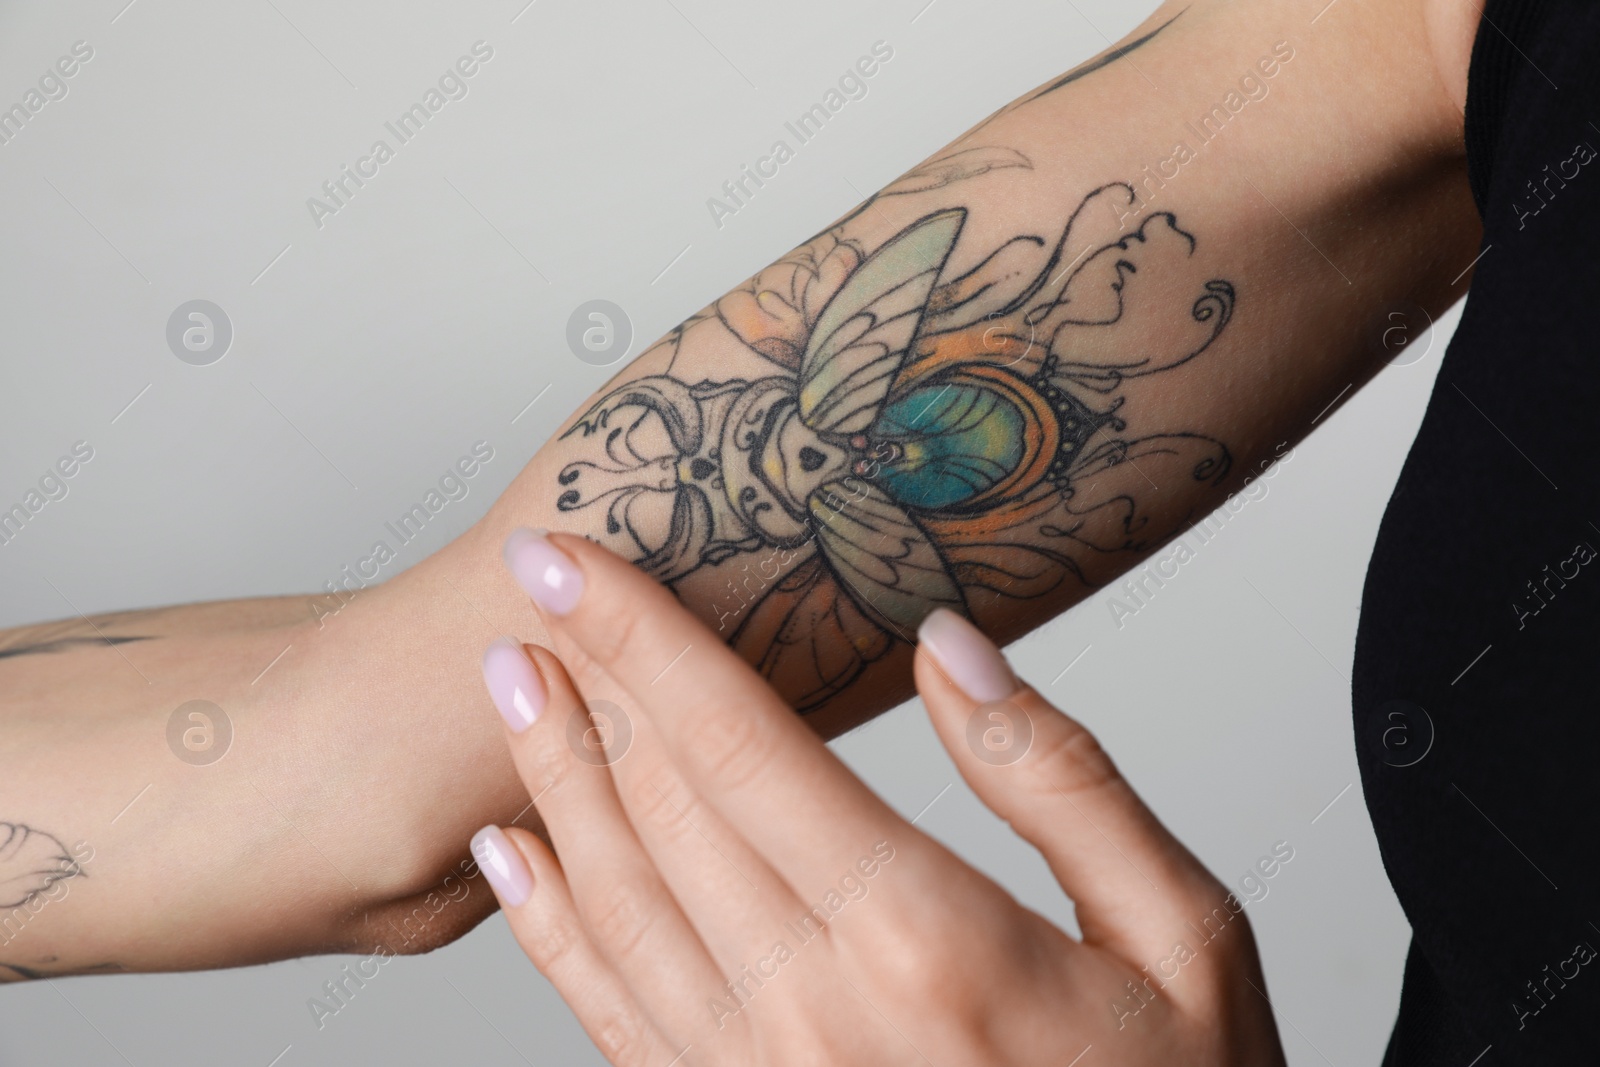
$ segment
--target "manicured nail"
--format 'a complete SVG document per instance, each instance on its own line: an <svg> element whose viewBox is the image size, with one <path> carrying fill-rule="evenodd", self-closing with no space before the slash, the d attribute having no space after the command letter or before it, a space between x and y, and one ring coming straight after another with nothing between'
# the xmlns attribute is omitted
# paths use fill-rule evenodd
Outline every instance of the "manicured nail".
<svg viewBox="0 0 1600 1067"><path fill-rule="evenodd" d="M532 876L520 852L498 827L491 825L483 828L472 839L471 852L504 906L518 907L531 896L533 886Z"/></svg>
<svg viewBox="0 0 1600 1067"><path fill-rule="evenodd" d="M953 682L976 702L985 703L1010 697L1019 689L1019 683L999 649L969 621L952 611L941 608L928 615L918 630L919 641Z"/></svg>
<svg viewBox="0 0 1600 1067"><path fill-rule="evenodd" d="M558 616L567 615L576 605L583 590L583 577L572 560L546 540L542 533L519 527L511 533L505 543L503 553L505 563L524 590L540 607Z"/></svg>
<svg viewBox="0 0 1600 1067"><path fill-rule="evenodd" d="M531 726L544 708L548 694L542 678L522 648L503 638L491 644L483 655L482 670L487 688L495 705L513 732L519 733Z"/></svg>

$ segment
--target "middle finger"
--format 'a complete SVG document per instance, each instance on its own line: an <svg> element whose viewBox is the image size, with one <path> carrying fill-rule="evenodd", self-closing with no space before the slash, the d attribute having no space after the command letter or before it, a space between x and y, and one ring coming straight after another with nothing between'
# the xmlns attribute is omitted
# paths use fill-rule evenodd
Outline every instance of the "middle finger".
<svg viewBox="0 0 1600 1067"><path fill-rule="evenodd" d="M721 815L706 804L669 759L655 723L646 715L631 720L631 737L625 751L612 751L609 765L618 795L637 836L692 925L725 973L735 973L781 935L784 922L805 909L788 885ZM579 656L573 668L587 688L590 678L605 677L599 667Z"/></svg>

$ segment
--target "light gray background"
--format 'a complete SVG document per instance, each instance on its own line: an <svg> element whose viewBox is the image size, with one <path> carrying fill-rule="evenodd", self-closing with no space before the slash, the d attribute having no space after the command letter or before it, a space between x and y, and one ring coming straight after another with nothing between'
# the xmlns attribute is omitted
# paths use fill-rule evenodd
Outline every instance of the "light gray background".
<svg viewBox="0 0 1600 1067"><path fill-rule="evenodd" d="M498 456L402 560L409 566L477 518L563 415L610 375L568 354L565 321L579 302L606 297L631 313L639 347L1005 101L1101 49L1144 16L1149 0L908 0L761 5L715 0L385 2L35 0L0 4L0 102L8 106L78 39L96 55L0 156L0 314L0 504L10 506L79 438L96 457L0 556L0 625L157 603L315 590L477 439L491 440ZM1235 880L1279 839L1297 853L1251 910L1292 1064L1375 1064L1394 1016L1408 930L1384 876L1356 780L1346 683L1362 575L1377 522L1428 394L1453 314L1418 363L1393 369L1322 424L1254 501L1133 619L1114 627L1103 594L1013 649L1020 670L1094 728L1160 815L1222 878ZM0 989L0 1063L98 1064L599 1063L597 1054L496 918L432 957L399 959L319 1032L305 1003L345 960L327 957L206 975L74 979ZM1044 913L1066 924L1071 914L1039 859L973 799L912 703L838 743L838 750L886 797L918 822ZM320 231L304 203L479 38L495 55L447 107ZM880 39L895 49L883 71L735 217L717 229L704 203ZM164 343L168 314L194 297L220 303L237 331L231 352L209 368L182 364Z"/></svg>

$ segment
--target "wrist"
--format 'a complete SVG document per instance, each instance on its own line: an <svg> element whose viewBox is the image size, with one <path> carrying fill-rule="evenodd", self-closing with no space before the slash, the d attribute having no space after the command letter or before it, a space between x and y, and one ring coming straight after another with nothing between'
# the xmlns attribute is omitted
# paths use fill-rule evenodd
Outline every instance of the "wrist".
<svg viewBox="0 0 1600 1067"><path fill-rule="evenodd" d="M376 936L370 927L375 918L400 909L403 914L427 898L455 900L471 833L488 820L538 825L509 761L498 718L483 691L477 666L484 647L500 633L526 634L527 626L504 600L491 601L482 589L499 574L498 555L481 560L480 539L471 533L404 573L346 599L336 613L313 613L282 640L293 648L256 686L244 715L266 743L250 770L265 797L255 796L260 850L293 875L283 885L310 882L325 904L318 908L335 935L359 947ZM430 925L429 941L396 946L391 931L372 942L398 952L432 946L437 933L483 917L475 888L473 908L450 906L451 923Z"/></svg>

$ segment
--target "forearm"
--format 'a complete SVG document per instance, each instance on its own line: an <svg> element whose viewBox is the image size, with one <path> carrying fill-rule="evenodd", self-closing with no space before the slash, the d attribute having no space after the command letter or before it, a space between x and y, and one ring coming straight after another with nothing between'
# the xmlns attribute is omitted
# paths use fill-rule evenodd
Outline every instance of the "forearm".
<svg viewBox="0 0 1600 1067"><path fill-rule="evenodd" d="M1478 237L1452 112L1435 79L1415 5L1394 0L1309 23L1313 11L1260 2L1165 7L1132 37L1138 48L1052 85L993 117L787 260L704 310L635 361L533 459L487 516L460 540L388 583L341 597L180 609L148 617L149 640L0 660L7 701L0 817L94 852L0 956L23 973L211 966L328 949L410 951L454 935L485 913L489 894L459 875L467 834L487 820L533 822L475 670L484 644L501 633L537 643L544 633L498 562L503 537L519 524L585 533L643 565L751 660L828 735L910 695L909 640L921 613L943 604L1005 640L1018 636L1123 572L1237 489L1377 367L1372 315L1391 300L1439 311L1458 295ZM198 698L225 709L236 733L226 757L206 767L183 762L166 740L174 709ZM415 911L435 886L425 923L388 924Z"/></svg>
<svg viewBox="0 0 1600 1067"><path fill-rule="evenodd" d="M365 648L361 628L318 619L319 598L299 596L193 605L75 619L0 633L0 767L0 981L99 971L197 969L332 951L420 952L459 936L493 907L454 827L490 810L516 816L501 753L490 746L472 679L475 652L437 672L463 681L457 692L388 690L396 648ZM377 586L347 610L400 639L418 625L419 602ZM470 632L468 620L425 608L430 623ZM397 761L415 761L421 773L396 773Z"/></svg>

